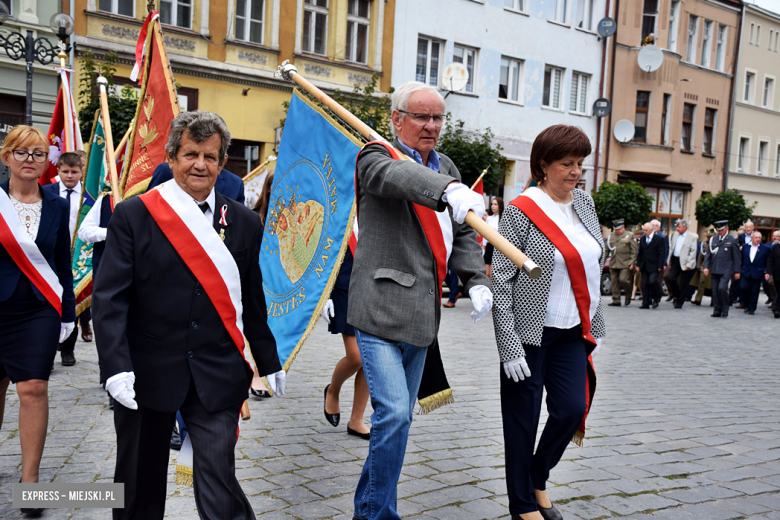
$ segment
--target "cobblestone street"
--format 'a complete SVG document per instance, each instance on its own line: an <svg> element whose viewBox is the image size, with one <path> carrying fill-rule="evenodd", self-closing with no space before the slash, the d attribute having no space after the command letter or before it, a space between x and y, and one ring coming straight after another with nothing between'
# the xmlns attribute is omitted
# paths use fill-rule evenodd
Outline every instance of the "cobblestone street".
<svg viewBox="0 0 780 520"><path fill-rule="evenodd" d="M680 311L664 301L657 310L639 310L639 301L626 308L605 307L608 334L597 360L598 388L584 449L571 445L551 477L549 493L567 520L612 518L647 519L780 519L780 340L780 320L774 320L763 302L754 317L733 308L728 320L710 319L709 297L700 308L688 304ZM399 510L404 518L443 520L509 518L504 477L503 440L498 392L499 367L490 316L475 326L469 318L470 302L462 298L455 309L444 309L440 338L444 362L457 402L427 415L415 416L398 493ZM260 519L351 519L353 493L369 443L345 433L352 397L352 381L345 385L341 398L342 425L333 429L322 414L322 392L344 351L341 337L330 335L321 321L289 372L286 397L250 402L252 418L243 422L236 458L238 477ZM42 482L110 482L115 460L115 433L106 395L99 387L95 344L77 343L77 366L61 367L58 356L50 387L51 414L41 474ZM12 385L0 438L0 517L19 518L19 511L11 507L12 483L19 481L21 462L17 423L18 401ZM173 484L176 453L172 451L166 517L180 519L197 519L192 488ZM106 509L46 510L43 519L108 519L112 515Z"/></svg>

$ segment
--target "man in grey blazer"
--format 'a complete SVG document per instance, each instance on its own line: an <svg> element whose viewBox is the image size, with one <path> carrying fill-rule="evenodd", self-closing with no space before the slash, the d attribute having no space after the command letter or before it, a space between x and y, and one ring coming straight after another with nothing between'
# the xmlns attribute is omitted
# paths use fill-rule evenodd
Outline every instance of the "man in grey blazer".
<svg viewBox="0 0 780 520"><path fill-rule="evenodd" d="M679 219L676 222L676 231L672 235L670 248L666 263L670 266L669 273L668 286L675 300L674 307L679 310L683 306L690 282L695 272L698 235L692 231L689 231L687 221Z"/></svg>
<svg viewBox="0 0 780 520"><path fill-rule="evenodd" d="M444 118L444 101L437 89L418 82L410 82L400 85L392 96L392 122L395 135L394 147L414 160L410 161L394 159L395 151L381 144L370 144L363 149L358 157L356 174L359 232L349 290L348 323L354 325L374 410L369 451L355 495L355 519L401 519L396 510L396 493L414 407L428 347L434 343L440 322L441 288L448 261L463 282L475 308L471 315L475 321L485 316L492 308L492 294L475 232L463 222L470 209L480 216L484 213L483 198L460 183L460 174L450 159L434 151Z"/></svg>

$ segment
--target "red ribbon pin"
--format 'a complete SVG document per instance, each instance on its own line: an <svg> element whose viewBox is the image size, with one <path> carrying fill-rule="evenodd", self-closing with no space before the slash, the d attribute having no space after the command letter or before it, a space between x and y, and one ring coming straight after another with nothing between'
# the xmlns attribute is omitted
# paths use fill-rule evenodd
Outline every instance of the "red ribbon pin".
<svg viewBox="0 0 780 520"><path fill-rule="evenodd" d="M228 207L227 205L223 205L221 209L221 217L219 223L221 225L226 226L227 224L226 219L226 215Z"/></svg>

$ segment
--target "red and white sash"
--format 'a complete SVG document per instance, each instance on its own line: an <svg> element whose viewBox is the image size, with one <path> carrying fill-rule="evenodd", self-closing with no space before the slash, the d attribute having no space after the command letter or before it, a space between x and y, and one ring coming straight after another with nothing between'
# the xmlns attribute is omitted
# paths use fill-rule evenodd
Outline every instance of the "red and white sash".
<svg viewBox="0 0 780 520"><path fill-rule="evenodd" d="M243 331L241 282L238 268L230 252L214 229L213 225L188 195L172 180L163 184L160 188L139 196L155 221L171 244L201 285L215 308L227 330L245 361Z"/></svg>
<svg viewBox="0 0 780 520"><path fill-rule="evenodd" d="M439 299L442 295L442 285L447 273L447 264L452 250L453 238L452 223L448 211L437 212L416 203L412 203L435 259L437 267L437 285L439 289ZM378 144L384 146L395 160L402 160L395 148L386 142L378 141L373 141L364 145ZM356 179L356 191L357 189L357 177Z"/></svg>
<svg viewBox="0 0 780 520"><path fill-rule="evenodd" d="M60 316L62 315L62 299L63 289L56 274L31 238L23 227L8 195L4 190L0 188L0 242L20 269L48 301L57 311Z"/></svg>
<svg viewBox="0 0 780 520"><path fill-rule="evenodd" d="M598 306L600 296L598 292L598 282L589 281L581 256L578 250L567 237L564 231L569 231L570 236L574 237L573 229L563 219L563 214L549 197L538 188L530 188L514 200L510 204L520 209L552 243L564 257L582 326L583 338L595 346L596 341L591 332L591 321ZM585 432L585 423L592 403L596 388L596 374L591 355L588 353L586 373L586 411L573 441L581 446ZM600 272L594 273L600 280Z"/></svg>

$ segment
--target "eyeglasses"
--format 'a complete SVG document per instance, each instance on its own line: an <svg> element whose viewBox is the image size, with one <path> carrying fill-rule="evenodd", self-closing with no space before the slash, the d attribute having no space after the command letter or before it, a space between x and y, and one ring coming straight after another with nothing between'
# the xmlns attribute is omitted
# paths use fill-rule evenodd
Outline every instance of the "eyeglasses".
<svg viewBox="0 0 780 520"><path fill-rule="evenodd" d="M412 116L413 121L421 125L426 125L428 121L432 119L435 126L440 127L442 126L445 115L442 114L432 115L420 113L416 113L408 112L403 110L399 110L399 112Z"/></svg>
<svg viewBox="0 0 780 520"><path fill-rule="evenodd" d="M46 161L48 154L47 152L38 151L30 152L20 149L16 149L12 151L12 152L15 159L20 162L26 162L29 157L32 157L33 161L37 163L42 163Z"/></svg>

